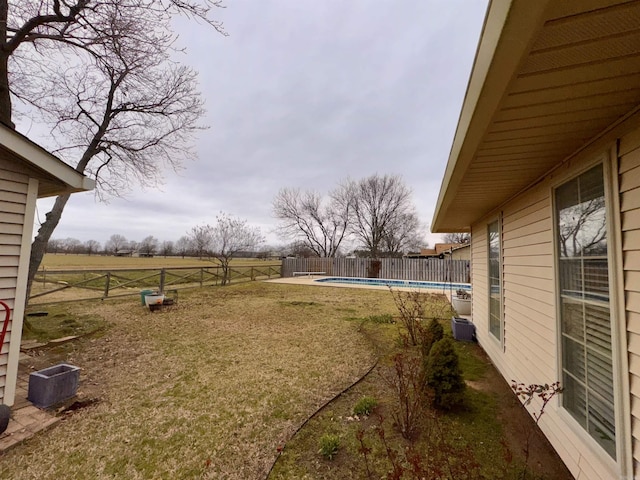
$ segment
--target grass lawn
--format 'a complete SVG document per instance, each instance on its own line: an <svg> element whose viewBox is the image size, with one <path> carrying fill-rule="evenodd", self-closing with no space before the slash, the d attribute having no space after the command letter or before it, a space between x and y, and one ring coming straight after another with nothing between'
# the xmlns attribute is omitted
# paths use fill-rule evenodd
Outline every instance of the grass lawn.
<svg viewBox="0 0 640 480"><path fill-rule="evenodd" d="M71 318L89 318L101 325L97 332L32 358L28 366L39 369L61 360L83 367L79 398L97 400L92 405L66 414L62 423L7 452L0 461L0 478L25 479L100 479L104 478L141 479L257 479L264 478L278 459L269 478L367 478L355 435L359 429L375 428L375 417L353 419L353 405L365 394L378 400L377 413L387 417L385 426L392 446L399 451L408 445L394 431L388 416L393 401L380 377L379 369L389 368L391 353L402 349L398 324L377 323L397 313L391 295L385 291L251 282L222 288L209 288L181 293L179 304L154 314L141 307L138 298L67 304ZM442 419L441 424L460 447L470 449L489 476L503 459L502 402L516 401L504 393L505 385L501 393L469 388L469 409ZM491 371L476 345L460 344L466 370L474 382L480 382ZM318 455L318 441L325 432L337 435L341 445L333 461ZM371 465L381 478L388 471L387 456L371 434L364 439L376 453ZM548 453L536 473L543 478L561 479L551 467ZM42 332L48 317L33 317L34 329ZM355 387L347 389L375 364L376 369ZM57 310L56 322L66 326ZM315 415L317 410L335 397L339 396Z"/></svg>

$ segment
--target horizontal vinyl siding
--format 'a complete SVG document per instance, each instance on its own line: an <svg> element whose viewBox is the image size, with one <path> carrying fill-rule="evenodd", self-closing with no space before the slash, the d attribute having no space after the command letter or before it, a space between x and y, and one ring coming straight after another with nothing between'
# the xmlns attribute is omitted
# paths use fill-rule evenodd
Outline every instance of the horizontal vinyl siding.
<svg viewBox="0 0 640 480"><path fill-rule="evenodd" d="M640 475L640 320L640 128L622 138L619 145L619 168L620 204L622 231L622 238L626 320L631 402L631 426L633 443L632 447L635 475Z"/></svg>
<svg viewBox="0 0 640 480"><path fill-rule="evenodd" d="M508 205L503 211L503 235L505 239L503 246L504 270L503 288L506 332L505 356L512 378L525 383L549 383L556 380L556 354L557 350L553 269L554 264L551 207L551 202L548 188L537 188ZM535 269L546 268L546 274L542 275Z"/></svg>
<svg viewBox="0 0 640 480"><path fill-rule="evenodd" d="M29 180L28 176L4 168L4 162L0 161L0 300L4 301L12 308L14 307L21 250L28 192L29 188ZM12 322L10 322L4 344L0 348L0 400L4 399L11 332ZM0 311L0 322L4 321L5 315L4 311Z"/></svg>
<svg viewBox="0 0 640 480"><path fill-rule="evenodd" d="M573 167L565 166L547 179L504 206L501 213L502 267L502 284L504 317L504 342L502 346L488 333L487 242L487 224L496 217L485 218L472 226L473 321L476 325L478 340L495 365L507 381L512 379L527 384L543 384L561 380L558 365L558 333L552 192L552 187L562 182L562 178L570 179L584 170L578 162ZM560 402L554 400L546 409L540 427L572 473L579 479L609 480L611 476L611 462L607 456L560 406ZM637 321L633 332L629 329L630 341L638 350L630 357L632 376L640 373L640 242L631 242L636 239L640 240L640 211L637 215L638 232L625 231L627 244L636 243L637 251L624 251L627 264L638 265L638 271L627 271L625 278L637 282L638 292L627 292L633 318ZM640 430L640 376L631 385L637 396L633 402L638 428ZM627 189L625 205L640 207L640 194ZM537 411L541 405L533 403L530 407L530 411ZM627 225L635 225L636 219L627 217ZM637 171L627 162L628 172ZM625 185L630 186L635 183L628 179ZM640 448L634 445L634 452L640 452Z"/></svg>

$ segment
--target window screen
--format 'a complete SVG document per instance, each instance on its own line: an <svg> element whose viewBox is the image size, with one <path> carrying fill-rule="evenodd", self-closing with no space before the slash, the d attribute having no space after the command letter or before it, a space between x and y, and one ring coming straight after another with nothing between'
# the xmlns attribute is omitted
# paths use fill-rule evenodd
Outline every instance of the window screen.
<svg viewBox="0 0 640 480"><path fill-rule="evenodd" d="M606 215L603 173L603 166L599 165L558 188L555 193L556 225L558 252L559 295L562 357L563 405L572 415L611 456L615 457L615 435L611 322L609 298Z"/></svg>

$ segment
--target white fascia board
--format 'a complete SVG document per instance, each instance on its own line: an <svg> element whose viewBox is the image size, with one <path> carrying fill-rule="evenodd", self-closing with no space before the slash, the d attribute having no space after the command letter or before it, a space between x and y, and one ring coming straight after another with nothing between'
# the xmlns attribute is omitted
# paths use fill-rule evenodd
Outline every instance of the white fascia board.
<svg viewBox="0 0 640 480"><path fill-rule="evenodd" d="M525 0L492 0L489 5L460 116L439 194L431 227L434 233L439 232L448 208L454 199L458 187L508 87L512 79L516 74L523 58L528 52L544 20L544 13L551 0L537 0L533 2Z"/></svg>
<svg viewBox="0 0 640 480"><path fill-rule="evenodd" d="M77 172L71 167L47 151L19 133L0 123L0 143L6 148L10 150L29 163L52 176L69 186L72 191L87 191L95 188L95 181Z"/></svg>

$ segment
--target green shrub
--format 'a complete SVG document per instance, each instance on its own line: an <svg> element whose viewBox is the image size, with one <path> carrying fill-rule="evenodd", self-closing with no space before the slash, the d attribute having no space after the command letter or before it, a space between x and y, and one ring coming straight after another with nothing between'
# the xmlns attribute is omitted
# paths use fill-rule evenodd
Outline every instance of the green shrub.
<svg viewBox="0 0 640 480"><path fill-rule="evenodd" d="M340 441L338 436L333 434L323 434L320 440L320 447L319 452L325 459L331 460L337 454L340 445Z"/></svg>
<svg viewBox="0 0 640 480"><path fill-rule="evenodd" d="M435 408L443 410L451 409L460 405L464 400L465 383L460 369L458 356L454 348L453 343L450 337L444 337L432 346L427 362L425 375L426 385L431 391L433 395L432 401Z"/></svg>
<svg viewBox="0 0 640 480"><path fill-rule="evenodd" d="M377 401L373 397L365 396L360 399L355 405L352 412L356 415L364 415L369 416L377 404Z"/></svg>
<svg viewBox="0 0 640 480"><path fill-rule="evenodd" d="M430 352L433 345L444 337L444 329L442 325L439 320L435 319L431 319L429 323L426 328L421 331L421 349L423 357L425 361L427 360Z"/></svg>

